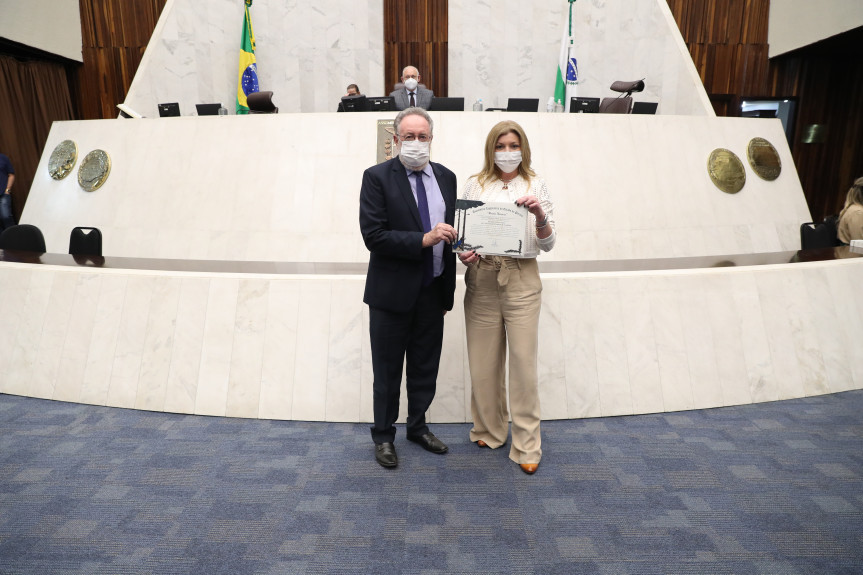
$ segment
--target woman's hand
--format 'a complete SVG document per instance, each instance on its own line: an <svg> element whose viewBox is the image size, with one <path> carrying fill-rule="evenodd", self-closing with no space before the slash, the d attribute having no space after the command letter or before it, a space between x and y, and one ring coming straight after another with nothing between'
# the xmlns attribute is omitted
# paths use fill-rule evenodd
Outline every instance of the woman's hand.
<svg viewBox="0 0 863 575"><path fill-rule="evenodd" d="M471 251L459 253L458 256L461 262L465 265L469 267L479 262L480 257L475 251L471 250Z"/></svg>
<svg viewBox="0 0 863 575"><path fill-rule="evenodd" d="M516 205L520 206L524 205L535 217L537 221L541 221L546 217L538 198L531 195L527 195L521 197L516 200Z"/></svg>

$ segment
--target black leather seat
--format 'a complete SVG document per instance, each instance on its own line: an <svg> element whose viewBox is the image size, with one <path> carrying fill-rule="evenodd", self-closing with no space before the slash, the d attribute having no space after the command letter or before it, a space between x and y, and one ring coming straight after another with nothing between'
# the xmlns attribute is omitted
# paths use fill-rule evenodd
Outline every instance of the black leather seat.
<svg viewBox="0 0 863 575"><path fill-rule="evenodd" d="M101 232L98 228L90 227L74 227L70 235L69 254L74 255L102 256L102 236Z"/></svg>
<svg viewBox="0 0 863 575"><path fill-rule="evenodd" d="M278 107L276 107L272 101L273 91L259 91L247 95L247 104L251 114L278 113Z"/></svg>
<svg viewBox="0 0 863 575"><path fill-rule="evenodd" d="M610 89L621 94L621 96L603 98L599 107L599 113L629 114L632 112L633 102L632 93L644 91L645 85L643 79L635 81L615 81L610 87Z"/></svg>
<svg viewBox="0 0 863 575"><path fill-rule="evenodd" d="M801 249L815 249L835 247L841 245L838 238L835 220L826 217L824 222L819 223L809 222L800 225Z"/></svg>
<svg viewBox="0 0 863 575"><path fill-rule="evenodd" d="M0 249L4 249L27 251L43 253L47 252L44 237L40 229L34 225L28 224L19 224L6 228L0 235Z"/></svg>

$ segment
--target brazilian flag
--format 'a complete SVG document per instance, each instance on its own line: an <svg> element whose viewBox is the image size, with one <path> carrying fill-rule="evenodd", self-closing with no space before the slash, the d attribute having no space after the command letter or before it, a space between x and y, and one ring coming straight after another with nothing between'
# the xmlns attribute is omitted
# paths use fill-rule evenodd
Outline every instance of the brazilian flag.
<svg viewBox="0 0 863 575"><path fill-rule="evenodd" d="M255 40L249 12L249 8L254 0L245 0L245 14L239 60L239 67L236 112L238 114L248 114L247 95L259 91L255 54Z"/></svg>

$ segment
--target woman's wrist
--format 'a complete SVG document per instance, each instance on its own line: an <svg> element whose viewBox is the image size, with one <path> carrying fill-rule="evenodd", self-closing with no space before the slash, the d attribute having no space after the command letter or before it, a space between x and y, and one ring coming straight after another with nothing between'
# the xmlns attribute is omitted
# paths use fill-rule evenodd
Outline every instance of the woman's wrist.
<svg viewBox="0 0 863 575"><path fill-rule="evenodd" d="M541 221L538 217L535 226L537 230L545 228L548 224L548 214L545 214L542 220Z"/></svg>

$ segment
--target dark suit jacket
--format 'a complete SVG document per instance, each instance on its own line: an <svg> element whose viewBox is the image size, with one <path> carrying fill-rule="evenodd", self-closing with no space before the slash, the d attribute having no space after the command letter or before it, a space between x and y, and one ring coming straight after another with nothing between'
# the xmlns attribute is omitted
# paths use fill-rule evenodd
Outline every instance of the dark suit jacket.
<svg viewBox="0 0 863 575"><path fill-rule="evenodd" d="M362 235L370 254L364 297L364 302L370 306L394 312L407 312L414 306L422 286L422 239L424 234L420 214L404 167L397 157L367 169L364 173L360 195L359 223ZM453 226L457 193L457 180L454 173L440 164L430 163L446 205L445 222ZM455 256L450 245L446 243L443 255L444 269L442 273L444 309L449 310L453 307L456 276Z"/></svg>
<svg viewBox="0 0 863 575"><path fill-rule="evenodd" d="M426 88L422 85L418 85L415 96L416 106L428 110L434 96L433 91ZM394 98L396 109L400 111L406 108L410 107L409 96L402 85L389 94Z"/></svg>

